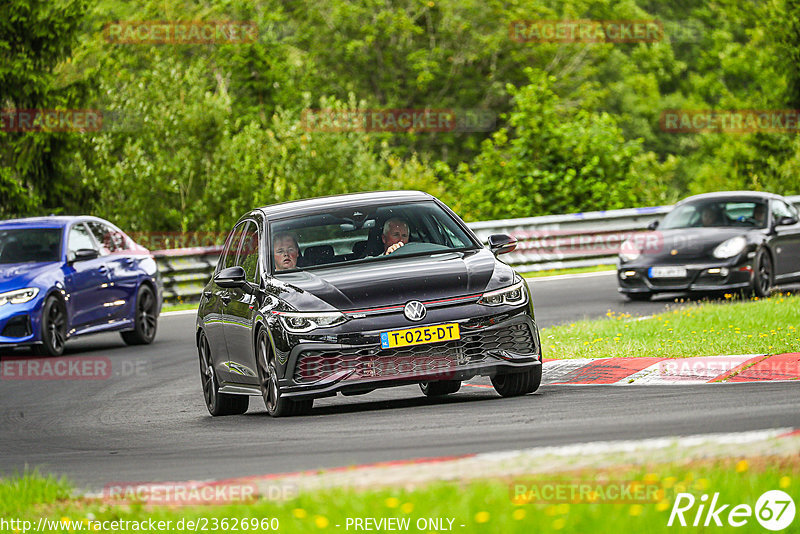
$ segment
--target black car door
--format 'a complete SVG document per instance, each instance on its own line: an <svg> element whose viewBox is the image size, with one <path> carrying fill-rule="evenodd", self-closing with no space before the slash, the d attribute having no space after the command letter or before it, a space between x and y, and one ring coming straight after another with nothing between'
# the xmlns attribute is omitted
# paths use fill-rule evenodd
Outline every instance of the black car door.
<svg viewBox="0 0 800 534"><path fill-rule="evenodd" d="M226 305L224 314L226 319L224 325L225 337L229 359L229 369L232 381L248 384L258 384L257 370L253 368L254 359L253 328L254 309L257 308L256 297L252 292L239 288L229 290L230 300ZM244 268L248 282L258 285L260 275L259 260L259 248L260 242L258 226L254 220L245 221L245 226L242 236L241 246L235 264Z"/></svg>
<svg viewBox="0 0 800 534"><path fill-rule="evenodd" d="M797 221L797 210L780 200L776 199L771 202L771 213L774 232L772 241L776 259L776 264L774 268L775 276L775 282L781 283L795 278L800 275L800 222L790 225L776 225L782 218L791 217Z"/></svg>
<svg viewBox="0 0 800 534"><path fill-rule="evenodd" d="M204 290L203 295L204 302L202 310L204 330L215 366L215 371L220 381L225 382L230 380L228 361L229 359L225 339L224 325L225 317L225 307L230 300L230 290L220 287L214 282L213 277ZM214 274L223 269L235 265L244 225L239 224L228 236Z"/></svg>

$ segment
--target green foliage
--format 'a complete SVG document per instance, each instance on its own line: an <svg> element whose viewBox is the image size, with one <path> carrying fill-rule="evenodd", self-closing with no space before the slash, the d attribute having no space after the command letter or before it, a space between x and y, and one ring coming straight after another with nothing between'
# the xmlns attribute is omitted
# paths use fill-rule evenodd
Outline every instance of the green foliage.
<svg viewBox="0 0 800 534"><path fill-rule="evenodd" d="M800 137L789 134L678 134L661 130L659 119L665 109L800 109L800 9L796 0L756 3L734 0L674 4L642 0L619 3L608 0L516 0L404 0L397 2L330 0L217 0L164 2L160 0L99 0L88 7L86 0L8 0L0 8L0 108L97 108L105 112L102 132L0 132L0 216L56 212L89 212L109 218L131 231L222 230L252 206L311 196L375 189L418 188L439 196L471 220L670 203L690 193L726 189L757 189L800 194ZM311 106L346 109L415 108L483 110L497 115L494 131L417 133L312 132L302 129L302 112ZM519 43L509 37L510 21L531 19L660 20L666 37L654 43ZM173 20L242 21L257 24L259 39L246 44L112 44L103 37L103 26L112 21Z"/></svg>
<svg viewBox="0 0 800 534"><path fill-rule="evenodd" d="M634 170L635 161L641 154L641 143L625 140L613 117L605 113L565 108L551 87L555 79L538 70L528 69L531 83L519 89L508 87L509 92L514 98L514 108L507 121L512 131L502 129L486 142L472 169L463 171L466 193L463 208L471 217L509 218L521 213L546 214L588 210L622 208L638 201L634 193L638 178ZM494 184L490 189L484 184Z"/></svg>
<svg viewBox="0 0 800 534"><path fill-rule="evenodd" d="M84 91L83 80L73 80L66 76L65 60L69 61L73 46L76 42L86 10L86 0L6 0L0 6L0 110L64 109L78 102ZM81 205L83 195L75 181L62 171L63 160L78 141L75 135L53 132L12 132L0 127L0 216L15 214L28 214L43 210L69 209Z"/></svg>

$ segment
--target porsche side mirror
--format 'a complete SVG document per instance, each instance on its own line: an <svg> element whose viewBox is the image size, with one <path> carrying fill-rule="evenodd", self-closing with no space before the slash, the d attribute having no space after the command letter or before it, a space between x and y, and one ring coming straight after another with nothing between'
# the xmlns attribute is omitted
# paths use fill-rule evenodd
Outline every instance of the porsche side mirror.
<svg viewBox="0 0 800 534"><path fill-rule="evenodd" d="M786 216L782 217L777 221L775 225L778 226L787 226L797 224L798 220L794 217L789 216Z"/></svg>
<svg viewBox="0 0 800 534"><path fill-rule="evenodd" d="M647 229L651 231L653 231L657 229L659 225L659 221L658 220L654 220L647 225Z"/></svg>
<svg viewBox="0 0 800 534"><path fill-rule="evenodd" d="M489 236L488 240L489 248L495 256L511 252L517 247L517 239L511 236L504 234L494 234Z"/></svg>
<svg viewBox="0 0 800 534"><path fill-rule="evenodd" d="M246 275L242 266L235 266L223 269L214 277L214 281L219 287L226 288L243 288L246 284Z"/></svg>

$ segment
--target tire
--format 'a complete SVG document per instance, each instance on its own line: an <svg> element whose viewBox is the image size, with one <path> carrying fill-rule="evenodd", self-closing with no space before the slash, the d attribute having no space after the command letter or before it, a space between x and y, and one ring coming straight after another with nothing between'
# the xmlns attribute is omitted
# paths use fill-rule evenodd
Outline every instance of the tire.
<svg viewBox="0 0 800 534"><path fill-rule="evenodd" d="M135 325L134 330L119 332L124 342L129 345L143 345L152 343L156 335L157 327L157 299L151 288L147 284L142 284L138 290L135 305L136 309L135 314Z"/></svg>
<svg viewBox="0 0 800 534"><path fill-rule="evenodd" d="M629 300L634 301L648 301L652 299L653 294L648 292L646 293L627 293L626 296Z"/></svg>
<svg viewBox="0 0 800 534"><path fill-rule="evenodd" d="M54 296L50 296L46 300L43 306L40 327L43 344L33 346L33 353L44 356L59 356L63 354L66 337L67 316L66 307L62 300Z"/></svg>
<svg viewBox="0 0 800 534"><path fill-rule="evenodd" d="M443 381L421 382L419 385L423 394L428 397L436 397L454 393L460 390L461 384L461 380L441 380Z"/></svg>
<svg viewBox="0 0 800 534"><path fill-rule="evenodd" d="M520 373L498 374L491 378L492 383L497 393L504 397L511 397L524 395L536 391L540 386L542 374L542 366L538 365L528 370Z"/></svg>
<svg viewBox="0 0 800 534"><path fill-rule="evenodd" d="M772 284L772 279L773 275L771 258L768 252L762 248L757 252L754 262L753 279L750 292L753 296L761 298L769 297Z"/></svg>
<svg viewBox="0 0 800 534"><path fill-rule="evenodd" d="M249 396L224 394L219 392L219 386L216 375L214 372L213 359L205 334L201 332L198 342L198 353L200 364L200 375L206 406L210 414L214 416L236 415L245 413L249 406Z"/></svg>
<svg viewBox="0 0 800 534"><path fill-rule="evenodd" d="M309 414L313 406L313 399L305 399L295 400L283 397L281 393L275 360L269 348L269 343L266 331L261 329L257 338L257 361L262 395L267 412L272 417L282 417Z"/></svg>

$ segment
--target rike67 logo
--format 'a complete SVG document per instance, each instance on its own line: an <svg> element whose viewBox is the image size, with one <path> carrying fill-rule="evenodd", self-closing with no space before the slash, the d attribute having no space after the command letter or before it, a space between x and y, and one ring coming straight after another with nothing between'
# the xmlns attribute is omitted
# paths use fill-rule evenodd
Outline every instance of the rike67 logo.
<svg viewBox="0 0 800 534"><path fill-rule="evenodd" d="M667 526L695 526L740 527L745 525L754 517L763 528L773 531L780 531L786 529L794 520L796 511L795 504L791 496L781 490L771 490L762 494L757 500L754 508L747 504L734 504L720 502L720 493L715 492L709 501L709 494L703 494L698 499L691 493L678 493L669 517Z"/></svg>

